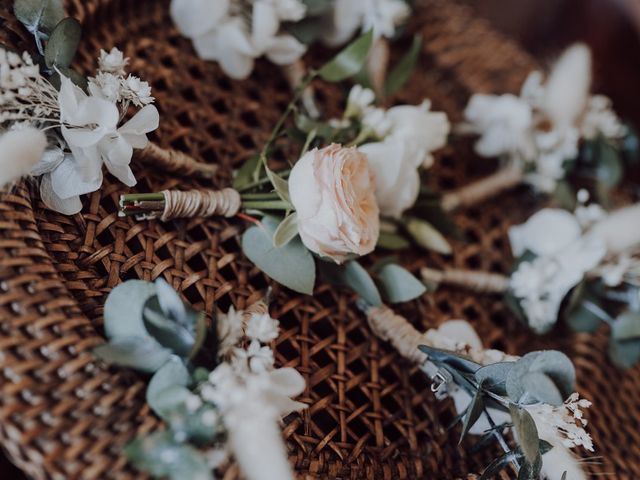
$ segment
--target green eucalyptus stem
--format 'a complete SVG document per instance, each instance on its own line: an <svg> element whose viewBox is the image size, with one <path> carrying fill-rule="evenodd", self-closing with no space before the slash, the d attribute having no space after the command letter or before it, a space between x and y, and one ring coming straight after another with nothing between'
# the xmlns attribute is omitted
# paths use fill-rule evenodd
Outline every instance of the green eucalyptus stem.
<svg viewBox="0 0 640 480"><path fill-rule="evenodd" d="M489 424L492 430L494 436L497 440L500 446L505 453L511 452L511 449L504 438L501 432L497 428L496 430L496 425L491 416L486 406L483 410ZM515 457L511 459L511 461L518 472L520 470L520 465Z"/></svg>
<svg viewBox="0 0 640 480"><path fill-rule="evenodd" d="M243 201L241 206L245 209L268 210L278 210L287 211L292 209L292 205L287 202L280 200L273 200L259 201Z"/></svg>
<svg viewBox="0 0 640 480"><path fill-rule="evenodd" d="M304 78L296 89L295 94L273 129L269 138L263 147L260 153L260 159L253 174L253 179L256 183L260 178L260 173L263 167L267 170L267 152L280 133L285 123L289 116L295 109L296 104L300 101L305 90L318 75L318 71L311 70Z"/></svg>
<svg viewBox="0 0 640 480"><path fill-rule="evenodd" d="M275 192L268 193L247 193L241 194L241 199L250 201L251 200L275 200L280 199L279 195Z"/></svg>
<svg viewBox="0 0 640 480"><path fill-rule="evenodd" d="M268 177L264 177L259 180L252 182L243 187L237 190L242 193L265 184L270 183L270 179ZM281 177L285 179L289 176L291 170L284 170L277 172Z"/></svg>

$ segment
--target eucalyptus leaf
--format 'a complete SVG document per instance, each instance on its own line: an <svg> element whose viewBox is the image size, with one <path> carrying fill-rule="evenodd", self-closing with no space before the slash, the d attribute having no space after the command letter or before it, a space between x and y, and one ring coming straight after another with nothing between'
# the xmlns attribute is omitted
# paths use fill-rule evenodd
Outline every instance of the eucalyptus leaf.
<svg viewBox="0 0 640 480"><path fill-rule="evenodd" d="M640 340L636 340L618 341L610 337L608 352L612 360L618 367L625 368L630 368L640 361Z"/></svg>
<svg viewBox="0 0 640 480"><path fill-rule="evenodd" d="M612 337L616 340L629 340L640 339L640 312L628 311L623 313L617 317L612 326Z"/></svg>
<svg viewBox="0 0 640 480"><path fill-rule="evenodd" d="M267 275L279 283L299 293L312 294L315 282L316 268L313 257L299 239L295 238L284 246L279 248L273 247L273 235L279 223L277 219L271 216L267 216L262 219L261 226L255 226L246 230L242 238L242 248L245 255L259 268Z"/></svg>
<svg viewBox="0 0 640 480"><path fill-rule="evenodd" d="M528 392L523 382L523 378L530 372L538 372L543 373L551 379L563 398L567 398L575 389L575 369L569 358L561 352L549 350L550 351L540 351L528 353L517 361L507 375L506 384L506 388L509 398L515 402L519 402L529 398L532 402L536 398L532 392Z"/></svg>
<svg viewBox="0 0 640 480"><path fill-rule="evenodd" d="M517 436L518 442L525 458L530 463L534 463L540 454L538 433L535 422L527 410L520 408L515 405L511 404L509 409Z"/></svg>
<svg viewBox="0 0 640 480"><path fill-rule="evenodd" d="M542 465L541 455L539 454L533 462L526 461L528 460L523 461L518 472L517 480L538 480L540 477L540 472Z"/></svg>
<svg viewBox="0 0 640 480"><path fill-rule="evenodd" d="M422 246L424 248L446 255L451 254L452 250L450 245L443 235L428 222L415 218L407 219L406 228L408 232L418 245Z"/></svg>
<svg viewBox="0 0 640 480"><path fill-rule="evenodd" d="M290 203L289 189L288 182L284 179L274 172L267 168L266 172L269 179L273 186L275 191L282 200Z"/></svg>
<svg viewBox="0 0 640 480"><path fill-rule="evenodd" d="M278 226L273 237L273 243L274 247L279 248L283 247L286 245L298 235L297 214L294 212L285 218Z"/></svg>
<svg viewBox="0 0 640 480"><path fill-rule="evenodd" d="M255 171L260 160L260 154L255 154L247 159L236 173L234 177L232 185L234 189L239 190L243 190L249 185L253 183L253 175Z"/></svg>
<svg viewBox="0 0 640 480"><path fill-rule="evenodd" d="M64 18L64 10L62 0L14 0L14 13L16 17L27 29L30 33L35 34L41 31L47 34L51 33L59 22Z"/></svg>
<svg viewBox="0 0 640 480"><path fill-rule="evenodd" d="M212 473L204 456L196 449L188 445L178 443L170 432L157 432L146 437L135 440L125 447L125 452L130 461L139 469L148 472L156 478L166 478L170 480L213 480Z"/></svg>
<svg viewBox="0 0 640 480"><path fill-rule="evenodd" d="M506 378L516 362L499 362L484 366L477 370L474 375L477 382L482 384L483 388L498 395L504 396L507 394L506 389Z"/></svg>
<svg viewBox="0 0 640 480"><path fill-rule="evenodd" d="M76 53L81 38L82 28L78 20L68 17L60 21L52 32L45 48L45 62L48 67L69 67Z"/></svg>
<svg viewBox="0 0 640 480"><path fill-rule="evenodd" d="M164 365L171 355L171 351L161 346L151 338L129 337L111 338L109 343L94 348L93 353L99 358L108 363L131 368L145 372L152 373L156 371L163 365Z"/></svg>
<svg viewBox="0 0 640 480"><path fill-rule="evenodd" d="M573 188L569 182L565 180L560 180L556 182L556 187L553 195L556 200L561 207L567 210L572 211L576 208L576 196L575 192Z"/></svg>
<svg viewBox="0 0 640 480"><path fill-rule="evenodd" d="M523 386L526 392L537 400L551 405L558 406L563 404L564 399L562 395L551 378L544 373L534 371L526 374L521 380Z"/></svg>
<svg viewBox="0 0 640 480"><path fill-rule="evenodd" d="M329 82L339 82L348 78L359 72L363 66L365 62L373 42L373 30L363 35L350 44L336 55L333 59L320 68L318 72L320 77Z"/></svg>
<svg viewBox="0 0 640 480"><path fill-rule="evenodd" d="M165 315L179 323L186 324L187 322L187 311L184 304L179 295L164 279L158 278L155 282L158 302L162 311Z"/></svg>
<svg viewBox="0 0 640 480"><path fill-rule="evenodd" d="M150 337L143 323L143 313L145 305L150 298L156 295L156 288L153 283L140 280L129 280L117 286L112 290L108 296L104 306L104 327L107 338L124 337Z"/></svg>
<svg viewBox="0 0 640 480"><path fill-rule="evenodd" d="M604 139L600 139L598 142L598 153L596 173L599 183L609 190L617 186L622 179L624 172L623 166L618 152L614 146Z"/></svg>
<svg viewBox="0 0 640 480"><path fill-rule="evenodd" d="M143 319L145 327L151 336L163 346L169 349L179 356L185 358L192 357L197 351L199 347L198 343L206 329L206 324L203 313L193 311L191 308L186 309L185 317L182 321L178 321L166 315L161 307L157 295L148 300L144 310Z"/></svg>
<svg viewBox="0 0 640 480"><path fill-rule="evenodd" d="M462 423L463 423L462 428L461 436L458 444L460 444L465 436L477 421L483 411L484 407L482 392L482 388L478 388L475 392L463 418Z"/></svg>
<svg viewBox="0 0 640 480"><path fill-rule="evenodd" d="M398 92L406 83L412 75L420 53L422 45L422 37L419 35L415 35L411 46L409 50L400 60L396 66L392 69L387 78L385 85L385 96L389 97Z"/></svg>
<svg viewBox="0 0 640 480"><path fill-rule="evenodd" d="M147 391L147 402L157 416L166 422L176 421L179 418L181 422L185 420L184 407L186 401L192 394L189 389L179 385L174 385L166 388L158 395L151 397Z"/></svg>
<svg viewBox="0 0 640 480"><path fill-rule="evenodd" d="M419 350L428 355L429 359L434 362L448 365L463 373L469 373L473 374L481 368L481 365L467 358L455 353L423 345L419 345Z"/></svg>
<svg viewBox="0 0 640 480"><path fill-rule="evenodd" d="M378 274L379 282L384 298L390 303L401 303L416 299L423 295L427 290L425 286L413 275L407 270L396 264L387 264L381 268Z"/></svg>
<svg viewBox="0 0 640 480"><path fill-rule="evenodd" d="M305 18L297 22L288 22L284 24L284 30L293 36L300 42L306 45L310 45L320 38L322 34L325 30L326 26L321 20L316 17L312 17L308 18Z"/></svg>
<svg viewBox="0 0 640 480"><path fill-rule="evenodd" d="M190 392L184 388L189 384L190 378L189 373L182 360L176 356L171 356L167 361L154 375L151 379L147 388L146 395L147 402L157 415L164 419L169 415L174 408L182 404Z"/></svg>
<svg viewBox="0 0 640 480"><path fill-rule="evenodd" d="M205 405L195 412L178 417L174 416L171 423L171 428L178 433L183 434L192 442L198 445L206 445L213 441L220 433L220 429L208 423L202 418L213 413L217 413L214 408Z"/></svg>
<svg viewBox="0 0 640 480"><path fill-rule="evenodd" d="M382 306L382 300L379 292L374 282L368 272L356 261L350 261L342 265L338 265L329 261L323 261L318 263L322 280L333 285L349 287L361 296L372 306Z"/></svg>
<svg viewBox="0 0 640 480"><path fill-rule="evenodd" d="M385 248L389 250L402 250L408 248L410 245L409 241L401 235L395 233L389 232L385 232L381 231L379 235L377 243L377 247Z"/></svg>
<svg viewBox="0 0 640 480"><path fill-rule="evenodd" d="M50 83L59 91L61 84L60 74L61 74L68 78L77 86L86 91L88 87L88 82L87 78L80 74L76 71L69 67L56 67L58 71L54 72L49 78Z"/></svg>

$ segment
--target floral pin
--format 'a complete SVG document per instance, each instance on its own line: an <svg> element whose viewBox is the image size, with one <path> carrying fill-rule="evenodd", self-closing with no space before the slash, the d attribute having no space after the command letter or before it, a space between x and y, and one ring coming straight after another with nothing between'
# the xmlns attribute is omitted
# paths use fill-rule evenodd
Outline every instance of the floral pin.
<svg viewBox="0 0 640 480"><path fill-rule="evenodd" d="M255 224L244 233L242 243L243 251L259 268L276 281L298 292L312 294L317 274L330 282L349 285L373 302L381 301L380 290L387 301L406 301L425 293L425 286L399 265L384 264L374 271L377 282L354 260L370 253L378 246L390 249L407 248L413 240L421 246L446 254L450 253L450 247L444 236L429 221L435 216L442 220L442 212L432 205L433 194L421 188L421 173L433 164L432 152L445 145L449 127L445 113L431 111L428 100L418 106L402 105L384 109L374 105L375 95L372 90L356 85L350 92L343 117L324 121L307 116L299 106L305 87L316 77L333 82L341 81L357 73L367 57L373 38L370 31L348 46L333 59L316 71L310 72L272 132L270 138L259 153L247 160L236 174L232 188L215 191L169 191L146 194L130 194L121 196L121 215L140 219L159 218L164 221L182 217L238 216ZM300 159L288 170L272 171L268 161L281 137L286 135L301 146ZM293 117L293 127L285 129L289 118Z"/></svg>
<svg viewBox="0 0 640 480"><path fill-rule="evenodd" d="M576 44L566 50L560 57L544 82L542 72L532 72L523 85L519 96L510 94L498 95L476 94L472 96L465 111L466 122L456 127L456 133L478 135L475 150L481 157L499 157L503 163L502 168L493 175L443 196L443 208L448 211L485 200L523 183L532 186L537 192L554 195L568 205L576 194L569 180L575 177L594 186L602 202L606 202L608 193L620 183L625 162L638 157L637 137L631 128L623 124L612 109L611 101L603 95L590 95L591 81L591 53L584 44Z"/></svg>
<svg viewBox="0 0 640 480"><path fill-rule="evenodd" d="M586 479L580 463L569 449L581 446L593 452L593 443L590 436L584 429L587 424L581 411L592 404L575 393L575 369L568 357L557 351L541 351L531 352L522 357L511 356L497 350L485 349L475 331L465 320L455 320L443 323L439 328L432 328L423 334L417 331L408 321L385 306L373 307L360 300L359 305L366 315L373 332L383 340L390 342L402 356L419 365L432 381L431 389L439 399L451 397L459 415L456 420L462 424L461 442L466 435L481 436L473 450L477 451L495 440L505 453L488 464L479 479L491 479L511 463L519 478ZM511 432L518 446L512 448L504 437Z"/></svg>
<svg viewBox="0 0 640 480"><path fill-rule="evenodd" d="M638 256L640 252L640 206L635 204L608 213L597 204L588 204L588 193L582 189L579 193L579 204L574 212L559 209L545 208L536 213L524 224L512 227L509 232L512 252L516 258L510 277L484 272L453 270L438 271L426 268L422 271L423 280L434 284L453 285L481 292L504 294L506 302L523 321L536 333L547 333L560 319L565 320L574 330L593 332L604 322L611 327L610 353L614 363L628 368L640 360L640 260Z"/></svg>
<svg viewBox="0 0 640 480"><path fill-rule="evenodd" d="M271 318L265 302L259 302L242 311L229 310L227 314L219 312L210 324L202 313L193 311L166 282L160 279L153 283L136 280L125 282L114 289L107 298L104 311L105 332L110 342L95 349L96 356L110 363L152 374L146 393L146 399L153 412L165 422L167 429L136 439L127 446L125 452L133 464L157 478L182 479L213 479L212 470L222 466L233 456L249 480L285 480L293 477L278 423L283 416L307 406L291 399L304 391L305 381L294 368L275 368L273 350L267 345L278 336L278 321Z"/></svg>
<svg viewBox="0 0 640 480"><path fill-rule="evenodd" d="M103 182L103 167L127 186L135 186L136 180L130 167L134 150L140 150L140 157L170 171L209 176L216 170L177 152L163 149L149 142L146 135L158 128L159 117L148 83L126 72L128 60L116 47L108 52L101 50L95 77L84 78L70 67L81 39L81 26L74 18L64 18L60 6L54 2L47 9L32 2L17 0L14 7L17 16L34 36L39 52L35 59L26 52L20 55L0 48L0 127L5 132L0 140L6 147L0 160L3 170L0 185L5 186L23 176L39 177L41 198L49 208L65 214L75 214L83 208L79 196L98 190Z"/></svg>

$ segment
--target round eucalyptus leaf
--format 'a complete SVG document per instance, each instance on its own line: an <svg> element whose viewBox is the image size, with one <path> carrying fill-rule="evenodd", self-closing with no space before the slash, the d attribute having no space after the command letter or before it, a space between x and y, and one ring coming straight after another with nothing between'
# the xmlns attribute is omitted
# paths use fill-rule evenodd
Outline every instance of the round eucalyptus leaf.
<svg viewBox="0 0 640 480"><path fill-rule="evenodd" d="M145 305L150 298L156 295L156 288L154 284L149 282L138 280L129 280L115 287L108 296L104 308L104 324L105 332L108 338L123 337L150 337L143 323L143 313Z"/></svg>
<svg viewBox="0 0 640 480"><path fill-rule="evenodd" d="M628 311L618 316L612 326L612 335L615 340L627 340L640 339L640 312Z"/></svg>
<svg viewBox="0 0 640 480"><path fill-rule="evenodd" d="M378 276L381 289L386 300L390 303L401 303L413 300L423 295L426 291L426 286L407 270L395 264L387 264L380 269Z"/></svg>
<svg viewBox="0 0 640 480"><path fill-rule="evenodd" d="M164 418L174 409L183 403L190 393L185 387L189 384L190 379L189 372L181 359L175 356L171 356L167 361L154 375L150 381L146 393L146 398L147 402L157 415Z"/></svg>
<svg viewBox="0 0 640 480"><path fill-rule="evenodd" d="M93 351L94 355L109 363L131 368L145 372L152 373L159 369L168 360L171 355L171 351L162 347L150 337L116 337L111 339L109 343L96 347Z"/></svg>
<svg viewBox="0 0 640 480"><path fill-rule="evenodd" d="M483 388L496 394L503 396L507 394L506 389L506 380L509 373L515 364L515 362L499 362L482 367L476 371L474 375L478 383L483 385Z"/></svg>
<svg viewBox="0 0 640 480"><path fill-rule="evenodd" d="M539 445L539 440L537 428L533 419L526 409L520 408L515 405L510 405L509 408L515 430L516 430L518 442L525 458L530 463L534 463L540 454Z"/></svg>
<svg viewBox="0 0 640 480"><path fill-rule="evenodd" d="M40 31L49 34L53 31L56 26L64 17L64 10L62 0L15 0L14 5L14 13L16 17L27 29L30 33L34 34Z"/></svg>
<svg viewBox="0 0 640 480"><path fill-rule="evenodd" d="M558 406L563 404L564 399L562 395L551 378L542 372L532 371L534 372L527 373L522 379L522 384L526 392L537 400L548 404Z"/></svg>
<svg viewBox="0 0 640 480"><path fill-rule="evenodd" d="M617 366L625 369L633 367L640 359L640 339L633 340L619 341L611 337L609 344L609 354L612 360Z"/></svg>
<svg viewBox="0 0 640 480"><path fill-rule="evenodd" d="M196 333L194 325L186 323L181 323L166 315L161 306L156 295L148 299L143 312L143 320L144 326L149 335L155 339L158 343L174 352L177 355L183 358L189 357L196 343Z"/></svg>
<svg viewBox="0 0 640 480"><path fill-rule="evenodd" d="M568 357L562 353L557 351L536 351L525 355L515 363L513 367L507 375L506 384L506 390L508 395L515 403L527 398L527 389L523 382L523 378L530 372L537 372L542 373L550 378L560 393L563 399L567 398L574 390L576 377L574 366Z"/></svg>
<svg viewBox="0 0 640 480"><path fill-rule="evenodd" d="M45 48L45 61L47 66L51 68L55 66L62 67L69 67L76 53L81 38L82 28L78 20L70 17L63 19L57 24L50 37Z"/></svg>

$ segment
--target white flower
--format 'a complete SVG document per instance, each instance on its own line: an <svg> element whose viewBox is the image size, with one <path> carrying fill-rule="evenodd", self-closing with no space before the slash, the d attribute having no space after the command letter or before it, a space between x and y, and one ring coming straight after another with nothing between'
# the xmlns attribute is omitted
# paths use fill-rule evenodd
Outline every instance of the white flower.
<svg viewBox="0 0 640 480"><path fill-rule="evenodd" d="M410 8L404 0L335 0L330 28L323 35L324 42L330 46L337 46L345 43L359 31L365 32L373 29L375 39L383 36L389 38L394 36L397 28L410 16Z"/></svg>
<svg viewBox="0 0 640 480"><path fill-rule="evenodd" d="M371 107L375 100L375 93L371 89L363 87L359 84L355 84L350 91L347 100L347 105L344 116L347 118L361 118L370 106Z"/></svg>
<svg viewBox="0 0 640 480"><path fill-rule="evenodd" d="M354 148L346 148L333 144L320 150L316 149L309 151L294 165L289 180L290 197L298 216L298 229L304 245L313 252L333 260L337 263L342 263L351 255L365 255L374 249L379 233L379 209L375 199L375 180L366 156Z"/></svg>
<svg viewBox="0 0 640 480"><path fill-rule="evenodd" d="M271 318L269 314L253 314L248 321L245 334L250 340L257 340L263 343L267 343L277 338L279 329L279 323L276 319Z"/></svg>
<svg viewBox="0 0 640 480"><path fill-rule="evenodd" d="M302 20L306 13L307 9L306 4L299 0L258 0L259 3L261 1L271 3L274 7L277 13L279 20L295 22Z"/></svg>
<svg viewBox="0 0 640 480"><path fill-rule="evenodd" d="M137 106L141 106L149 104L153 102L154 98L151 94L151 88L147 81L143 81L137 76L129 75L123 83L123 99L130 100Z"/></svg>
<svg viewBox="0 0 640 480"><path fill-rule="evenodd" d="M233 348L233 357L234 363L241 371L247 364L252 372L261 372L271 370L274 364L274 358L272 349L267 346L262 346L258 340L252 340L247 348Z"/></svg>
<svg viewBox="0 0 640 480"><path fill-rule="evenodd" d="M251 37L245 22L239 17L229 17L214 29L194 38L193 43L200 58L218 62L226 74L235 79L242 79L247 78L253 69L254 59L259 56L259 50L253 45Z"/></svg>
<svg viewBox="0 0 640 480"><path fill-rule="evenodd" d="M89 79L89 90L92 96L101 97L113 103L119 102L122 98L122 81L120 77L112 73L100 72L94 77Z"/></svg>
<svg viewBox="0 0 640 480"><path fill-rule="evenodd" d="M579 222L571 213L561 209L544 208L533 215L523 224L511 227L508 233L513 254L518 257L528 250L540 256L556 253L577 240L581 235L581 228Z"/></svg>
<svg viewBox="0 0 640 480"><path fill-rule="evenodd" d="M384 139L389 133L392 127L392 123L387 114L387 112L380 108L371 108L366 109L362 114L361 119L362 124L369 133L373 133L378 139Z"/></svg>
<svg viewBox="0 0 640 480"><path fill-rule="evenodd" d="M254 46L258 51L258 56L264 54L272 62L281 65L287 65L291 64L300 58L306 52L306 46L290 35L286 34L278 34L280 26L276 6L264 0L255 2L253 7L252 24L252 42Z"/></svg>
<svg viewBox="0 0 640 480"><path fill-rule="evenodd" d="M591 437L584 429L587 423L583 418L583 414L581 410L591 406L591 402L585 399L579 399L578 393L574 393L560 406L552 406L544 403L525 406L527 410L533 417L537 427L543 432L553 429L563 437L563 445L567 448L573 448L579 446L583 447L589 451L593 451L593 443ZM544 434L539 435L544 439Z"/></svg>
<svg viewBox="0 0 640 480"><path fill-rule="evenodd" d="M413 206L418 197L420 186L420 178L418 169L415 164L414 151L404 142L398 140L388 139L382 142L370 143L361 146L357 149L366 155L371 169L375 173L376 183L376 201L382 215L400 218L403 212Z"/></svg>
<svg viewBox="0 0 640 480"><path fill-rule="evenodd" d="M613 287L617 287L623 282L628 271L633 265L632 257L628 254L622 254L614 261L604 264L600 269L600 275L606 286Z"/></svg>
<svg viewBox="0 0 640 480"><path fill-rule="evenodd" d="M404 142L414 158L414 165L429 168L434 161L430 153L445 146L450 127L449 122L445 113L430 111L431 106L430 101L426 100L418 106L402 105L390 108L386 113L386 117L391 123L391 128L387 138Z"/></svg>
<svg viewBox="0 0 640 480"><path fill-rule="evenodd" d="M61 131L76 161L75 178L68 178L63 185L53 185L56 194L62 198L68 198L77 193L78 188L84 189L87 184L94 185L101 177L101 168L103 162L111 173L128 186L134 186L136 181L129 166L134 148L144 148L148 142L146 134L158 128L159 118L157 109L151 105L144 106L131 120L118 128L119 112L115 104L104 99L87 95L67 78L62 75L61 80L62 84L58 98L62 122Z"/></svg>
<svg viewBox="0 0 640 480"><path fill-rule="evenodd" d="M243 330L243 317L242 312L237 312L232 305L226 315L219 311L217 318L217 328L219 341L218 350L220 355L224 356L229 352L231 348L238 344L242 336Z"/></svg>
<svg viewBox="0 0 640 480"><path fill-rule="evenodd" d="M0 136L0 191L20 178L28 174L41 158L47 145L47 141L43 132L31 127L15 130L4 133Z"/></svg>
<svg viewBox="0 0 640 480"><path fill-rule="evenodd" d="M196 37L207 33L214 29L228 14L231 0L172 0L170 10L172 18L180 32L184 35L192 39Z"/></svg>
<svg viewBox="0 0 640 480"><path fill-rule="evenodd" d="M531 148L530 129L532 128L533 116L530 105L520 98L510 94L501 95L473 94L464 112L465 119L476 133L481 135L474 148L478 154L485 157L493 157L508 154L519 154L526 158L531 156Z"/></svg>
<svg viewBox="0 0 640 480"><path fill-rule="evenodd" d="M587 206L583 205L579 205L575 211L575 216L578 221L583 229L587 228L599 221L605 218L607 214L605 210L598 204L591 204Z"/></svg>
<svg viewBox="0 0 640 480"><path fill-rule="evenodd" d="M579 117L586 108L591 82L591 54L589 48L583 44L575 44L564 51L553 67L545 84L542 105L542 109L554 127L561 129L576 126Z"/></svg>
<svg viewBox="0 0 640 480"><path fill-rule="evenodd" d="M623 137L627 133L627 129L622 123L612 108L611 100L607 97L603 95L594 95L589 98L587 108L580 125L581 134L586 139L593 139L600 135L608 139L615 139Z"/></svg>
<svg viewBox="0 0 640 480"><path fill-rule="evenodd" d="M100 50L99 65L99 69L101 72L110 73L117 75L124 75L126 66L129 62L129 59L124 57L123 52L114 46L109 53L102 49Z"/></svg>
<svg viewBox="0 0 640 480"><path fill-rule="evenodd" d="M599 221L589 229L588 233L601 239L606 243L607 251L611 254L619 254L637 249L640 245L640 217L640 204L637 203L609 213L606 217Z"/></svg>

